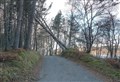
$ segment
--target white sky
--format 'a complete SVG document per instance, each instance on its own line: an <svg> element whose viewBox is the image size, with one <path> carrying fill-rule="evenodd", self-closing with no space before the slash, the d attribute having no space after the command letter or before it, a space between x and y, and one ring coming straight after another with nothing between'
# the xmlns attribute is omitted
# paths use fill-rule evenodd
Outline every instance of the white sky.
<svg viewBox="0 0 120 82"><path fill-rule="evenodd" d="M48 19L49 20L54 17L56 16L56 15L59 11L60 9L64 15L65 13L65 12L67 9L68 8L66 2L68 1L66 0L48 0L46 1L47 5L51 4L51 2L53 2L52 6L49 12L50 12L47 17Z"/></svg>
<svg viewBox="0 0 120 82"><path fill-rule="evenodd" d="M62 14L66 14L67 11L69 7L67 4L67 1L69 0L47 0L46 3L48 6L52 3L50 2L53 2L53 4L49 12L50 12L47 17L47 20L50 21L51 19L51 18L55 17L59 10L63 11L62 12ZM120 5L119 5L116 11L119 13L117 17L119 17L120 19ZM118 1L119 1L120 0L118 0Z"/></svg>
<svg viewBox="0 0 120 82"><path fill-rule="evenodd" d="M118 9L117 13L118 11L118 18L120 18L120 5L119 3Z"/></svg>

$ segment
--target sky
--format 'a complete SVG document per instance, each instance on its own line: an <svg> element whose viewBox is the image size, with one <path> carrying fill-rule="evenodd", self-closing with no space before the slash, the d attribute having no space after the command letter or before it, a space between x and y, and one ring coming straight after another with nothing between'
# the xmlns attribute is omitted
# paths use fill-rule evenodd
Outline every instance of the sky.
<svg viewBox="0 0 120 82"><path fill-rule="evenodd" d="M47 17L48 19L49 20L54 17L56 16L56 15L59 11L60 9L64 15L65 13L68 8L67 3L66 5L67 1L68 0L47 0L46 4L47 2L47 6L48 5L52 3L53 2L52 6L49 12L50 12Z"/></svg>
<svg viewBox="0 0 120 82"><path fill-rule="evenodd" d="M51 9L49 10L49 14L47 16L47 20L50 21L52 17L53 19L59 11L60 10L63 12L61 13L65 15L66 14L68 9L69 9L69 5L68 7L67 2L69 0L47 0L46 3L48 7L51 3L53 3ZM118 16L116 17L120 18L120 5L119 5L116 11L117 13L118 11ZM119 1L120 1L120 0L117 0Z"/></svg>

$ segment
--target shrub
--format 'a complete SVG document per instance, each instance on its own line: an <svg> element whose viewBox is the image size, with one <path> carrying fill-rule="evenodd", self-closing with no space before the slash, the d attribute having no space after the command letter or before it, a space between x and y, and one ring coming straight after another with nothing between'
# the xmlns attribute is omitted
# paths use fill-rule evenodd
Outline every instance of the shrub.
<svg viewBox="0 0 120 82"><path fill-rule="evenodd" d="M106 63L107 62L115 68L120 69L120 62L118 60L112 59L106 59Z"/></svg>
<svg viewBox="0 0 120 82"><path fill-rule="evenodd" d="M76 48L70 48L66 50L65 49L62 53L62 56L72 58L78 59L82 57L81 56L85 55L85 52L81 52Z"/></svg>

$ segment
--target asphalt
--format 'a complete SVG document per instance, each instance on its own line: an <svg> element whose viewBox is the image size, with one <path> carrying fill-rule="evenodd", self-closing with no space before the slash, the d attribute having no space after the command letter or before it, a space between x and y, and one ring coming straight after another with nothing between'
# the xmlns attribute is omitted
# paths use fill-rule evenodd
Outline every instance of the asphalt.
<svg viewBox="0 0 120 82"><path fill-rule="evenodd" d="M57 56L44 56L44 61L43 59L42 67L40 72L39 81L36 82L104 82L104 81L100 79L102 78L97 77L95 74L91 72L83 66L79 64L77 64L67 59Z"/></svg>

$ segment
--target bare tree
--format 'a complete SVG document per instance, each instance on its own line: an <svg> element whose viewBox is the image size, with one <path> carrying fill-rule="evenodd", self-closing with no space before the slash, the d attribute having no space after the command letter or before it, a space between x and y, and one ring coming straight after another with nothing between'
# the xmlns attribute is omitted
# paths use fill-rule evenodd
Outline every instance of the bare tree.
<svg viewBox="0 0 120 82"><path fill-rule="evenodd" d="M118 23L116 19L115 15L114 15L110 12L108 10L108 16L105 20L104 18L104 21L101 21L104 23L100 23L103 25L101 25L101 29L103 32L104 39L105 39L108 51L108 55L109 55L109 53L111 58L116 57L117 50L119 45L119 32L116 31L120 30L116 28L118 28L117 22Z"/></svg>
<svg viewBox="0 0 120 82"><path fill-rule="evenodd" d="M98 32L99 28L96 24L96 23L100 18L102 15L106 14L106 9L110 8L111 6L112 8L113 2L111 1L106 0L108 1L104 1L100 2L102 1L87 0L70 0L70 4L73 6L76 11L76 14L79 15L75 18L77 22L78 23L81 30L79 31L81 31L83 35L81 35L85 37L81 38L80 37L81 41L83 41L85 44L85 51L88 53L90 53L92 46L96 38L99 34Z"/></svg>

